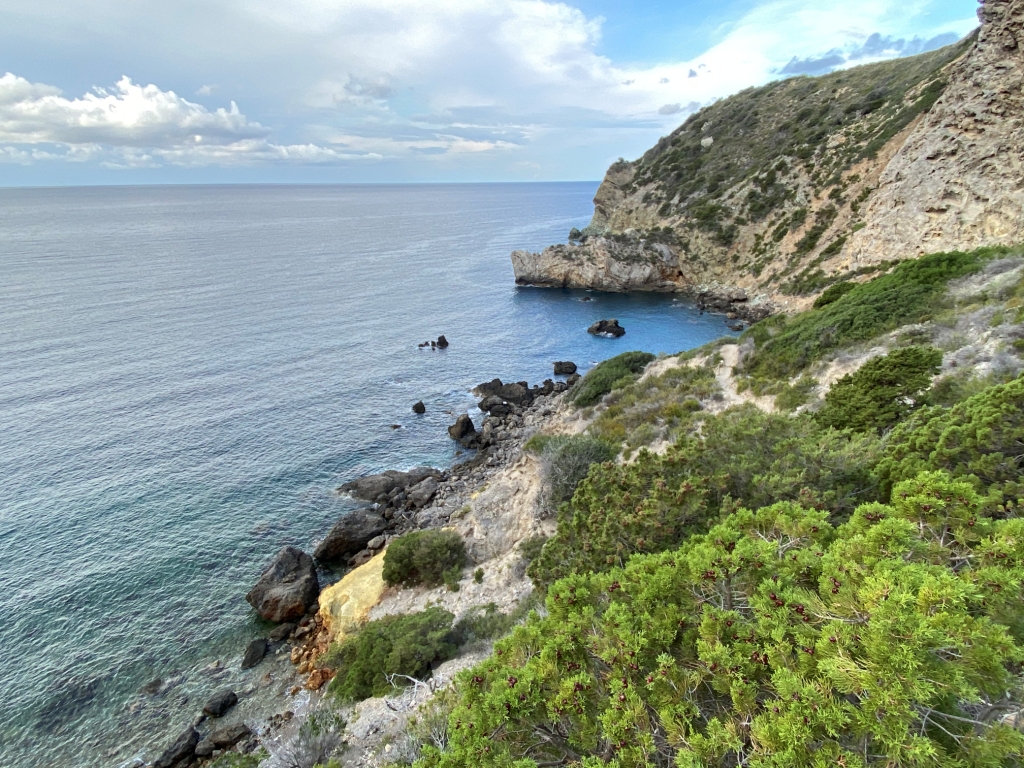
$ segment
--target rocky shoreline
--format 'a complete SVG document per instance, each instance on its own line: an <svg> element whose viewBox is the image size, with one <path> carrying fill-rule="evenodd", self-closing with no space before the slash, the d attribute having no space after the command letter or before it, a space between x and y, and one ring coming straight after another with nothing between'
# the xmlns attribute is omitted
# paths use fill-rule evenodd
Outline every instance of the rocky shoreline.
<svg viewBox="0 0 1024 768"><path fill-rule="evenodd" d="M281 549L246 598L262 617L278 625L264 637L255 639L243 650L242 669L259 666L265 656L287 654L296 677L277 713L256 723L218 727L219 719L239 701L235 690L218 691L186 730L175 736L152 764L153 768L198 768L228 751L251 753L262 747L274 755L286 738L296 730L296 710L314 708L321 689L333 678L333 671L318 664L336 632L321 607L321 592L315 565L348 566L350 574L382 553L392 539L411 531L448 526L463 514L471 501L498 475L523 459L522 445L560 410L564 394L580 377L573 362L556 363L556 374L567 378L531 387L526 381L507 383L497 379L479 384L472 392L480 399L477 414L462 414L449 429L449 436L475 454L445 470L422 466L408 471L391 470L346 482L335 491L368 504L345 514L324 536L311 556L291 546ZM471 557L477 564L487 557L470 548Z"/></svg>

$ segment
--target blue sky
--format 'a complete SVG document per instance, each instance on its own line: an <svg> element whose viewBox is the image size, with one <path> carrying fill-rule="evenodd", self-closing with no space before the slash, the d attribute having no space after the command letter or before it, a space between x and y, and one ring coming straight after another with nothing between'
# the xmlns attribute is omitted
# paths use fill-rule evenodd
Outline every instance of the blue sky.
<svg viewBox="0 0 1024 768"><path fill-rule="evenodd" d="M636 157L702 105L742 89L792 74L812 74L926 50L957 39L975 27L977 0L742 0L657 2L512 0L78 0L0 0L0 185L137 183L596 180L615 157Z"/></svg>

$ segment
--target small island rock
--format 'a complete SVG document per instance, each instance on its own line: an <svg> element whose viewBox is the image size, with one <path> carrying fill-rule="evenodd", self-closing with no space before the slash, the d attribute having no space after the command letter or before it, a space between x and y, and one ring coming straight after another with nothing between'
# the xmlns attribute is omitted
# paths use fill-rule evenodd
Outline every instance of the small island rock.
<svg viewBox="0 0 1024 768"><path fill-rule="evenodd" d="M577 367L575 363L570 361L558 361L554 363L554 375L570 375L576 373Z"/></svg>
<svg viewBox="0 0 1024 768"><path fill-rule="evenodd" d="M246 599L264 619L278 623L300 618L319 596L319 585L313 560L309 555L294 547L288 545L280 551L270 566L266 569L250 592L246 595Z"/></svg>
<svg viewBox="0 0 1024 768"><path fill-rule="evenodd" d="M436 347L443 349L449 347L449 343L444 335L440 335L436 342Z"/></svg>
<svg viewBox="0 0 1024 768"><path fill-rule="evenodd" d="M625 329L620 326L617 319L605 319L596 322L588 328L588 333L601 336L618 338L625 334Z"/></svg>
<svg viewBox="0 0 1024 768"><path fill-rule="evenodd" d="M448 434L452 439L461 441L464 438L476 432L476 428L468 414L462 414L457 419L455 423L448 428Z"/></svg>
<svg viewBox="0 0 1024 768"><path fill-rule="evenodd" d="M420 415L424 414L426 411L425 404L421 401L419 401L412 406L413 412Z"/></svg>

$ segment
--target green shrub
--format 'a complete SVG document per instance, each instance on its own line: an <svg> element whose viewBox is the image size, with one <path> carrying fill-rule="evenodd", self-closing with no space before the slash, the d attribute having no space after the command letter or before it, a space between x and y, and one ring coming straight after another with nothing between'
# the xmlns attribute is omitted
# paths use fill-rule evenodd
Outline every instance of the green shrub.
<svg viewBox="0 0 1024 768"><path fill-rule="evenodd" d="M930 472L897 487L891 506L874 503L861 506L846 525L834 529L824 512L786 502L755 511L740 510L672 552L633 558L625 567L600 574L576 574L553 585L547 596L547 616L534 615L502 641L488 660L459 675L446 749L426 747L416 768L533 768L546 765L625 768L723 766L1018 766L1024 735L999 719L1020 709L1020 604L1024 567L1024 520L991 518L968 483Z"/></svg>
<svg viewBox="0 0 1024 768"><path fill-rule="evenodd" d="M848 282L840 282L831 286L824 291L816 299L813 304L813 309L819 309L836 301L855 287L858 283Z"/></svg>
<svg viewBox="0 0 1024 768"><path fill-rule="evenodd" d="M778 316L754 325L743 336L754 339L757 348L746 364L746 373L778 380L791 377L828 352L856 342L868 340L904 324L920 321L933 313L950 279L977 272L987 260L1006 253L1009 248L983 248L969 253L954 252L933 254L899 264L895 269L866 283L856 285L845 294L826 306L788 319Z"/></svg>
<svg viewBox="0 0 1024 768"><path fill-rule="evenodd" d="M549 538L545 536L536 536L520 541L519 551L522 558L528 562L532 561L537 558Z"/></svg>
<svg viewBox="0 0 1024 768"><path fill-rule="evenodd" d="M456 581L466 561L466 549L462 538L456 531L432 529L405 534L392 541L385 552L383 567L383 580L389 585L413 586L421 583L431 587L451 581L454 572Z"/></svg>
<svg viewBox="0 0 1024 768"><path fill-rule="evenodd" d="M861 368L835 382L826 396L824 406L815 416L822 425L843 429L884 431L896 425L921 403L921 395L930 385L942 362L942 352L931 347L912 346L895 350L887 355L869 360Z"/></svg>
<svg viewBox="0 0 1024 768"><path fill-rule="evenodd" d="M923 408L889 434L877 471L885 490L923 470L939 469L969 480L1001 500L1016 501L1024 497L1024 483L1021 478L1021 457L1024 444L1024 376L1005 384L992 387L950 408L932 407Z"/></svg>
<svg viewBox="0 0 1024 768"><path fill-rule="evenodd" d="M705 531L710 522L741 504L752 508L781 500L796 500L829 511L838 521L846 518L858 503L876 499L877 480L872 473L881 447L876 435L843 433L821 427L810 417L764 413L750 404L705 418L699 434L687 434L661 456L643 450L634 462L624 465L608 463L593 468L569 503L559 508L557 530L527 571L536 584L543 586L574 572L600 571L623 564L633 553L658 552L679 545L687 536Z"/></svg>
<svg viewBox="0 0 1024 768"><path fill-rule="evenodd" d="M373 696L382 696L394 690L388 675L408 676L417 679L424 679L430 675L431 665L451 658L456 651L452 630L453 614L438 607L432 607L420 612L403 615L390 616L370 622L355 634L332 646L324 660L325 666L338 670L327 691L343 701L356 701ZM396 684L403 685L409 682L399 677L393 679Z"/></svg>
<svg viewBox="0 0 1024 768"><path fill-rule="evenodd" d="M775 404L778 409L784 412L789 412L806 403L811 393L817 385L817 381L811 377L805 375L792 384L785 383L780 386L775 397Z"/></svg>
<svg viewBox="0 0 1024 768"><path fill-rule="evenodd" d="M474 571L473 578L474 582L478 584L482 584L485 574L483 568L478 568Z"/></svg>
<svg viewBox="0 0 1024 768"><path fill-rule="evenodd" d="M541 457L542 475L554 502L559 503L570 499L580 481L587 475L591 465L612 460L618 453L618 449L604 441L583 435L552 437L546 444Z"/></svg>
<svg viewBox="0 0 1024 768"><path fill-rule="evenodd" d="M517 624L523 620L536 603L534 599L528 598L507 614L500 613L497 606L494 602L479 606L474 606L454 625L452 638L460 647L477 642L491 640L505 635Z"/></svg>
<svg viewBox="0 0 1024 768"><path fill-rule="evenodd" d="M583 407L595 404L606 394L614 388L623 386L634 380L655 357L653 354L633 351L621 354L600 363L590 371L573 387L568 396L576 406Z"/></svg>

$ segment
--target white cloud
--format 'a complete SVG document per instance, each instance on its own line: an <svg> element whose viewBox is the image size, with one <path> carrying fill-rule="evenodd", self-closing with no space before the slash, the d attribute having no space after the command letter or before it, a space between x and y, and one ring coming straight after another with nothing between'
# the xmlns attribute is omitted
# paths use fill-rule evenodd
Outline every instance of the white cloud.
<svg viewBox="0 0 1024 768"><path fill-rule="evenodd" d="M264 162L320 163L354 159L380 159L369 153L354 153L310 144L278 145L266 140L270 130L244 116L235 104L212 111L153 85L137 86L126 75L111 89L99 88L79 98L66 99L59 89L6 73L0 81L0 160L24 164L43 159L78 161L96 158L109 167L151 167L166 163L177 165L231 165ZM40 149L37 145L54 146L54 151Z"/></svg>

